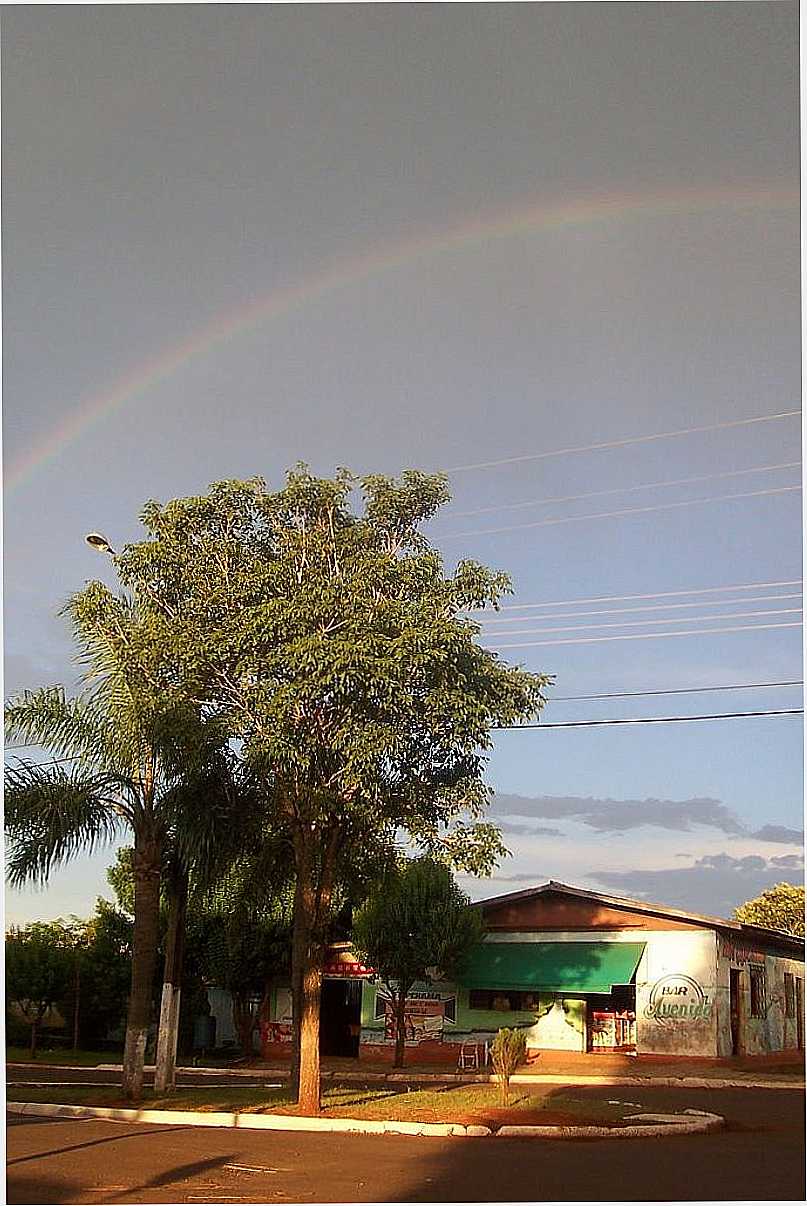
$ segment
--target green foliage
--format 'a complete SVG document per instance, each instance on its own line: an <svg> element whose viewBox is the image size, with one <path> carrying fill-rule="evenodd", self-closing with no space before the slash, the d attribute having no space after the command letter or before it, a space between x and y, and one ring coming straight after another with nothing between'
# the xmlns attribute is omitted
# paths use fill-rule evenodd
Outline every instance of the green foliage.
<svg viewBox="0 0 807 1206"><path fill-rule="evenodd" d="M65 995L71 971L71 938L68 929L60 922L43 923L36 922L23 927L11 927L6 934L5 959L5 981L6 1007L15 1006L31 1028L31 1055L35 1055L37 1029L45 1016Z"/></svg>
<svg viewBox="0 0 807 1206"><path fill-rule="evenodd" d="M447 868L427 858L406 861L403 867L388 874L365 905L354 917L353 944L363 961L370 964L387 985L400 985L405 993L418 980L455 978L471 950L482 938L483 930L480 912L470 906L468 897L456 884Z"/></svg>
<svg viewBox="0 0 807 1206"><path fill-rule="evenodd" d="M495 1072L499 1078L502 1100L505 1105L509 1102L510 1079L520 1065L526 1058L526 1036L523 1030L500 1028L490 1046L491 1061Z"/></svg>
<svg viewBox="0 0 807 1206"><path fill-rule="evenodd" d="M504 851L497 830L478 824L488 798L482 775L491 727L530 717L542 706L547 677L512 668L477 643L479 625L465 615L468 609L495 605L509 585L505 577L467 560L446 577L439 554L418 530L449 497L445 477L408 471L398 480L373 474L360 480L341 470L333 480L316 478L302 464L289 473L285 489L270 493L260 479L216 483L207 495L148 504L141 515L150 538L126 548L117 561L123 581L143 599L149 614L148 638L162 654L163 681L175 684L178 701L188 701L216 716L228 733L242 742L246 759L271 777L275 810L318 851L337 830L336 843L389 841L403 829L425 853L478 873L488 873ZM354 486L364 494L364 510L356 514L349 504Z"/></svg>
<svg viewBox="0 0 807 1206"><path fill-rule="evenodd" d="M758 897L738 907L734 913L735 919L741 922L778 930L802 937L805 933L805 890L803 885L794 885L783 882L764 892Z"/></svg>

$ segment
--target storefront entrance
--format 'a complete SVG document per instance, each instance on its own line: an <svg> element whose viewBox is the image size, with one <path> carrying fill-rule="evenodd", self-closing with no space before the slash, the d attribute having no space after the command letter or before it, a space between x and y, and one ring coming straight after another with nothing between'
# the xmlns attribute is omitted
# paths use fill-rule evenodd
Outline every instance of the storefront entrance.
<svg viewBox="0 0 807 1206"><path fill-rule="evenodd" d="M359 1053L362 979L357 978L327 978L322 980L320 1035L320 1054L324 1055L357 1058Z"/></svg>
<svg viewBox="0 0 807 1206"><path fill-rule="evenodd" d="M586 1049L591 1052L634 1054L636 1050L635 984L613 986L610 995L589 996L587 1000Z"/></svg>

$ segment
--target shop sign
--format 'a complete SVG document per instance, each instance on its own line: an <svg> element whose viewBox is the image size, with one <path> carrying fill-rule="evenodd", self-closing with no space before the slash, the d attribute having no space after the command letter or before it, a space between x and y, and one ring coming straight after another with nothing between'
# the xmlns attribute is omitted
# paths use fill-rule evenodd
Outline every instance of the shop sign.
<svg viewBox="0 0 807 1206"><path fill-rule="evenodd" d="M416 1045L429 1040L441 1042L446 1021L453 1024L456 1019L456 995L447 996L431 991L410 991L405 1000L404 1016L405 1042ZM395 1042L396 1028L395 1003L389 994L379 991L376 997L375 1018L384 1020L384 1042Z"/></svg>
<svg viewBox="0 0 807 1206"><path fill-rule="evenodd" d="M643 1011L645 1018L652 1019L662 1024L673 1022L689 1022L709 1019L712 1015L712 1002L697 981L688 976L680 974L672 974L660 978L652 986L648 1002Z"/></svg>
<svg viewBox="0 0 807 1206"><path fill-rule="evenodd" d="M322 970L322 975L329 977L367 977L373 974L373 969L362 964L356 961L333 961L325 964Z"/></svg>

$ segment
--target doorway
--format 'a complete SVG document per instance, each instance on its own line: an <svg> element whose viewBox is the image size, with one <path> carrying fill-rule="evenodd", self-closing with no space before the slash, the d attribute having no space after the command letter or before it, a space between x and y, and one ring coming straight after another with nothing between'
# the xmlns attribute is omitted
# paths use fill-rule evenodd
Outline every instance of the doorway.
<svg viewBox="0 0 807 1206"><path fill-rule="evenodd" d="M803 982L801 978L795 977L795 996L797 1032L797 1048L803 1051L804 1047Z"/></svg>
<svg viewBox="0 0 807 1206"><path fill-rule="evenodd" d="M737 969L730 969L730 1019L732 1055L741 1054L742 1050L742 1006L741 1001L742 979L742 972Z"/></svg>
<svg viewBox="0 0 807 1206"><path fill-rule="evenodd" d="M324 1055L357 1058L359 1053L362 981L358 979L323 979L321 990L320 1053Z"/></svg>

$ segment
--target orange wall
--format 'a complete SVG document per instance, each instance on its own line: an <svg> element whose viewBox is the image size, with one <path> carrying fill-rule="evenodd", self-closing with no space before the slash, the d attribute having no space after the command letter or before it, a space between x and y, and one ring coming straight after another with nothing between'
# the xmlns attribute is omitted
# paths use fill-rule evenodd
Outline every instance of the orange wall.
<svg viewBox="0 0 807 1206"><path fill-rule="evenodd" d="M548 894L483 908L484 921L490 930L515 930L519 931L540 930L552 931L581 930L689 930L702 928L691 923L604 905L591 901L561 895Z"/></svg>

